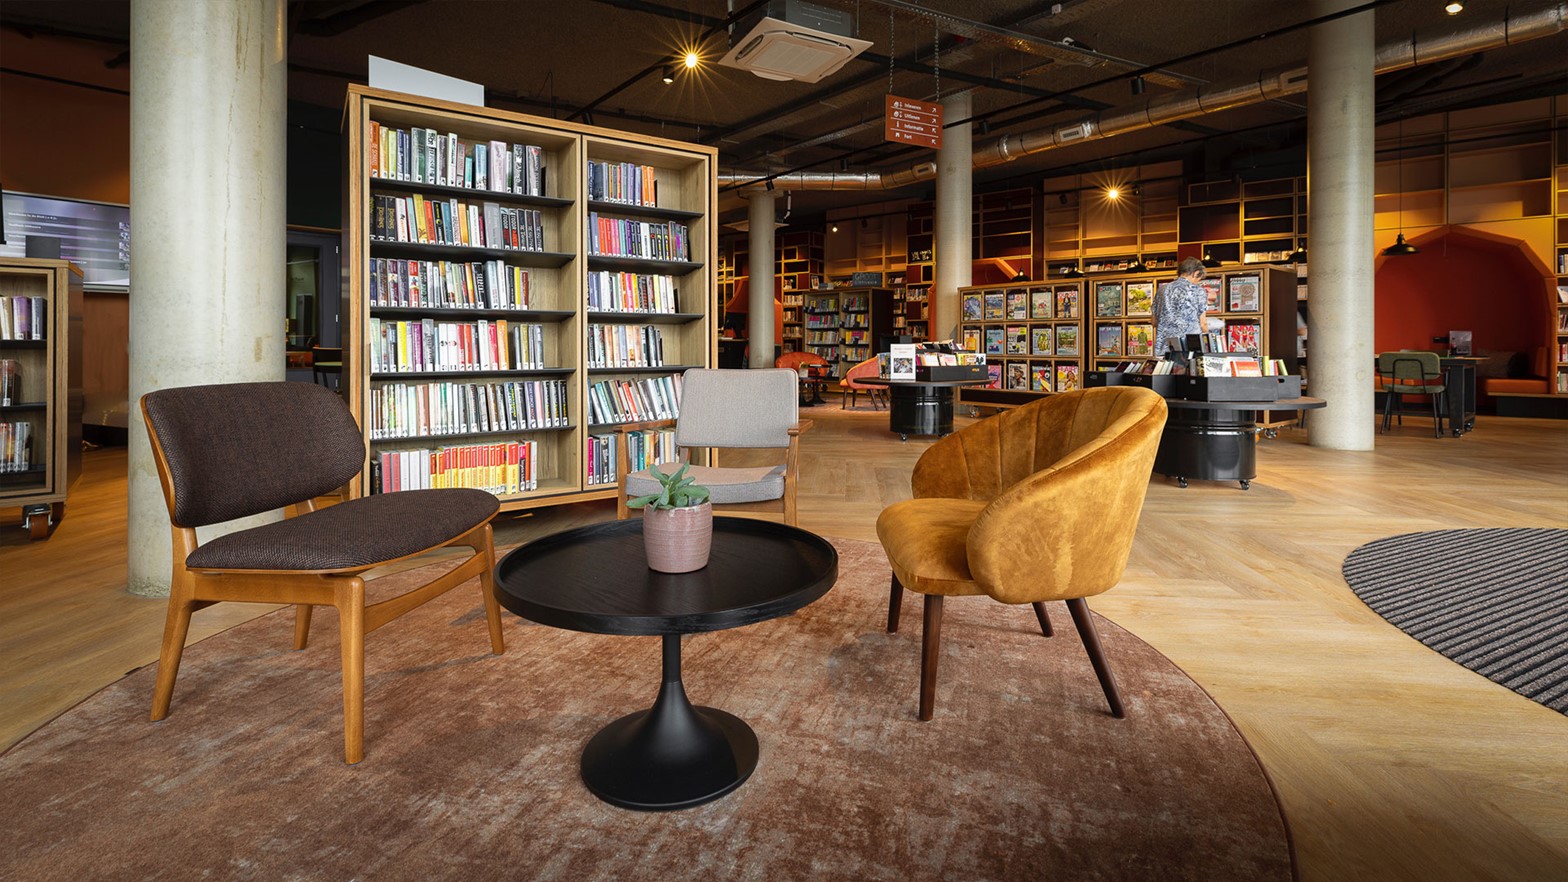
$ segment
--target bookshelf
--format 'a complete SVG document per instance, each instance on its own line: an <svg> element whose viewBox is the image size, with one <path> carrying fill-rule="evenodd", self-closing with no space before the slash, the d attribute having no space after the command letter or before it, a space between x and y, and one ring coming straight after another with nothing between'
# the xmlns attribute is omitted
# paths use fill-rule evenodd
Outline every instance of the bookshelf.
<svg viewBox="0 0 1568 882"><path fill-rule="evenodd" d="M1553 336L1552 359L1552 391L1559 395L1568 395L1568 97L1556 98L1558 124L1555 129L1554 206L1555 245L1553 269L1555 273L1556 295L1552 304Z"/></svg>
<svg viewBox="0 0 1568 882"><path fill-rule="evenodd" d="M346 110L348 177L345 246L351 281L346 289L343 390L369 446L366 469L349 488L354 496L422 486L474 486L493 491L507 510L614 496L613 472L606 472L617 431L631 425L653 438L678 412L678 374L714 363L716 346L711 315L719 274L713 221L715 150L709 148L351 85ZM417 138L427 142L423 157L411 146Z"/></svg>
<svg viewBox="0 0 1568 882"><path fill-rule="evenodd" d="M47 538L51 525L62 519L69 488L80 473L82 390L82 341L83 272L65 260L0 257L0 306L8 313L0 322L0 361L4 361L0 405L0 507L20 507L32 539Z"/></svg>
<svg viewBox="0 0 1568 882"><path fill-rule="evenodd" d="M842 377L850 368L874 355L877 339L893 332L893 291L887 288L857 287L821 289L803 293L805 350L823 357L831 364L833 377Z"/></svg>
<svg viewBox="0 0 1568 882"><path fill-rule="evenodd" d="M894 288L893 316L891 332L912 337L915 342L930 340L930 292L933 286L929 283L903 284Z"/></svg>
<svg viewBox="0 0 1568 882"><path fill-rule="evenodd" d="M985 352L992 388L1043 393L1079 388L1085 351L1083 282L1060 280L1055 282L1013 283L959 288L960 312L960 341L965 350Z"/></svg>

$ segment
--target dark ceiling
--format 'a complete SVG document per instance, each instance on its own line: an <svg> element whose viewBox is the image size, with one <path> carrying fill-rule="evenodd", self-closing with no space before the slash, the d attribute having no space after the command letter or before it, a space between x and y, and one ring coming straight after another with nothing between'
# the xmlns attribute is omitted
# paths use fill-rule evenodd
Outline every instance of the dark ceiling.
<svg viewBox="0 0 1568 882"><path fill-rule="evenodd" d="M774 82L709 62L664 84L662 66L689 47L714 60L728 50L727 19L753 4L718 0L291 0L289 7L290 98L327 107L340 106L346 83L364 81L367 56L372 54L484 84L489 105L548 116L717 145L724 169L752 172L895 170L932 157L933 153L882 141L883 98L888 92L927 100L962 89L972 90L976 147L999 135L1060 124L1092 111L1130 102L1134 73L1144 73L1145 96L1305 63L1314 4L1289 0L1068 0L1052 3L1015 0L816 0L848 11L872 48L820 83ZM976 187L1003 186L1010 180L1180 157L1197 173L1227 174L1276 162L1302 162L1305 94L1058 150L977 172ZM1379 121L1485 102L1568 92L1568 35L1561 35L1378 77ZM129 0L2 0L0 25L97 39L108 63L128 47ZM1468 0L1460 15L1446 15L1443 0L1372 0L1378 46L1412 35L1474 28L1522 12L1557 7L1555 0ZM904 190L796 194L797 217L835 206L929 195L930 183Z"/></svg>

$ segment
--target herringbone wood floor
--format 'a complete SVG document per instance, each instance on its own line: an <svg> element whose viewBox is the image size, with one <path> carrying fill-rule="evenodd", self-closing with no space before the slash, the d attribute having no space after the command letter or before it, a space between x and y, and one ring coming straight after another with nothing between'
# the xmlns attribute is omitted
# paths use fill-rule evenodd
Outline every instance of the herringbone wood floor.
<svg viewBox="0 0 1568 882"><path fill-rule="evenodd" d="M1093 607L1166 653L1210 692L1252 743L1280 791L1306 880L1568 880L1568 720L1433 654L1367 610L1344 585L1338 569L1346 553L1370 539L1409 531L1477 526L1568 526L1568 422L1483 418L1475 432L1461 439L1435 439L1416 421L1378 440L1376 452L1346 453L1311 448L1301 431L1288 430L1259 448L1259 477L1247 493L1232 484L1196 483L1184 490L1157 476L1151 483L1131 564L1122 584ZM63 523L49 542L31 543L14 527L0 532L0 743L7 746L126 671L155 660L164 604L125 593L125 461L123 449L92 452ZM908 474L927 442L901 443L886 431L886 413L840 411L836 405L803 412L817 422L802 444L801 525L827 535L875 540L874 519L884 505L908 496ZM509 543L613 515L613 508L601 502L501 517L497 542ZM196 614L193 641L265 610L251 606L221 605ZM962 640L964 603L949 607L945 635ZM906 688L912 722L916 683ZM0 511L0 522L14 523L13 511Z"/></svg>

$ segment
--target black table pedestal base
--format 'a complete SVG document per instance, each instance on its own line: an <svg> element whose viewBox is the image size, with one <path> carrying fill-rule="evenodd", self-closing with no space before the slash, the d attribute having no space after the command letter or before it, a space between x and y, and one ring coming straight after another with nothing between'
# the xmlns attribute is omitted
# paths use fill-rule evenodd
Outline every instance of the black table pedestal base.
<svg viewBox="0 0 1568 882"><path fill-rule="evenodd" d="M931 435L942 436L953 432L954 396L952 387L907 387L894 385L890 391L890 430L899 434L904 441L910 435Z"/></svg>
<svg viewBox="0 0 1568 882"><path fill-rule="evenodd" d="M1184 488L1189 479L1238 481L1242 489L1248 489L1252 480L1256 478L1256 424L1250 413L1213 411L1173 410L1163 431L1154 466L1154 472L1176 478Z"/></svg>
<svg viewBox="0 0 1568 882"><path fill-rule="evenodd" d="M585 784L599 799L624 808L648 811L684 809L718 799L740 786L756 767L760 748L754 732L743 720L721 710L692 706L681 683L680 634L663 635L663 683L652 709L630 714L607 725L588 742L582 755L581 772Z"/></svg>

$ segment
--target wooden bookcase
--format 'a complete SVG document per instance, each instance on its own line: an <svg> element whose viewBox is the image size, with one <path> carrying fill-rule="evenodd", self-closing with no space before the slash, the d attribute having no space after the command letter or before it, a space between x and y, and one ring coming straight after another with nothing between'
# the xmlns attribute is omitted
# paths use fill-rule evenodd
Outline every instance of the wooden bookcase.
<svg viewBox="0 0 1568 882"><path fill-rule="evenodd" d="M1011 283L960 288L960 341L965 350L985 352L995 388L1044 393L1080 387L1085 347L1083 282L1076 280L1060 280L1053 282Z"/></svg>
<svg viewBox="0 0 1568 882"><path fill-rule="evenodd" d="M858 287L854 288L833 288L804 292L805 350L821 356L833 365L832 376L841 378L848 369L876 354L876 343L880 337L893 332L893 291L886 288Z"/></svg>
<svg viewBox="0 0 1568 882"><path fill-rule="evenodd" d="M0 257L0 306L12 311L13 320L4 325L9 331L0 336L0 359L16 366L19 377L5 387L14 397L0 400L0 470L0 507L20 507L32 539L46 538L51 525L62 519L70 486L80 474L82 409L83 405L81 333L83 273L65 260ZM25 310L26 334L22 334L17 320Z"/></svg>
<svg viewBox="0 0 1568 882"><path fill-rule="evenodd" d="M446 470L449 482L493 490L507 510L614 496L596 452L621 424L669 421L674 375L716 362L716 335L711 317L717 283L717 245L714 224L716 151L712 148L350 85L345 118L348 180L345 216L344 392L369 446L366 471L350 486L354 495L419 484L423 469ZM447 146L452 184L425 180L412 150L387 158L382 132L435 132L427 141ZM432 234L390 231L397 201L446 204L455 230ZM513 172L506 192L476 186L481 146L488 164L497 147L523 158L500 166ZM532 482L512 482L513 470L496 467L519 446L530 447ZM424 276L419 295L390 277L397 269ZM388 163L398 161L414 171L387 176Z"/></svg>

